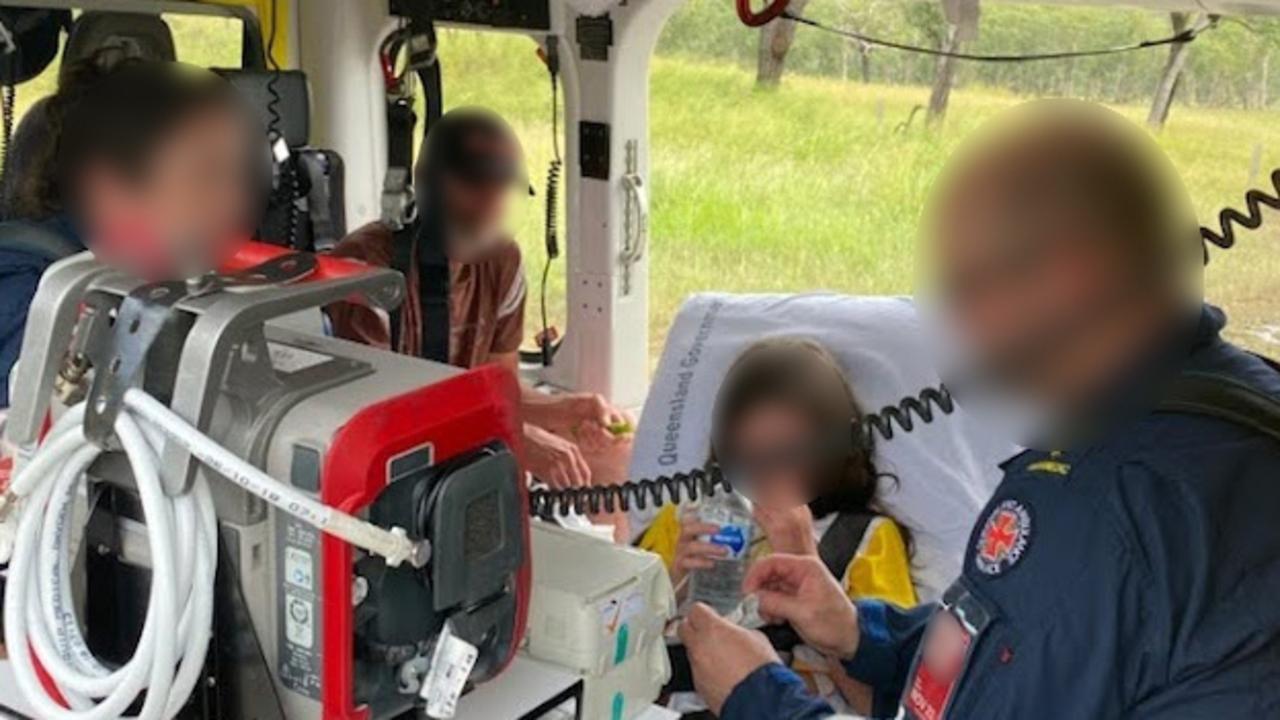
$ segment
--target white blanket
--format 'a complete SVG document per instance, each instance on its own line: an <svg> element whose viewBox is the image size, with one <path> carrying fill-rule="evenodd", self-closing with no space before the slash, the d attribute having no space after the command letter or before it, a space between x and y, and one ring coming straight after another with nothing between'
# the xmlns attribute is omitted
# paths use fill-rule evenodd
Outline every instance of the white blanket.
<svg viewBox="0 0 1280 720"><path fill-rule="evenodd" d="M940 382L924 341L914 305L908 298L856 297L831 294L783 295L739 295L709 293L692 296L683 306L671 329L637 429L630 476L638 479L701 467L708 453L710 419L714 399L729 364L748 344L773 336L804 336L822 343L841 360L864 411L875 411ZM935 599L957 575L972 523L1001 477L997 464L1017 452L1012 443L986 434L961 410L907 433L896 432L892 441L878 443L876 462L880 471L897 475L898 481L882 480L880 501L891 514L914 533L914 581L923 601ZM632 525L638 535L653 517L653 511L633 514Z"/></svg>

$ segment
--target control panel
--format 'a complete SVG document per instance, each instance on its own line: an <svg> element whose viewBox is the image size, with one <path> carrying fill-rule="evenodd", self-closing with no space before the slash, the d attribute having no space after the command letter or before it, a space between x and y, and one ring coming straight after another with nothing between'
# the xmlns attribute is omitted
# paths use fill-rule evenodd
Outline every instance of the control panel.
<svg viewBox="0 0 1280 720"><path fill-rule="evenodd" d="M423 21L429 20L440 23L453 23L525 30L550 30L550 9L549 0L391 0L391 14Z"/></svg>

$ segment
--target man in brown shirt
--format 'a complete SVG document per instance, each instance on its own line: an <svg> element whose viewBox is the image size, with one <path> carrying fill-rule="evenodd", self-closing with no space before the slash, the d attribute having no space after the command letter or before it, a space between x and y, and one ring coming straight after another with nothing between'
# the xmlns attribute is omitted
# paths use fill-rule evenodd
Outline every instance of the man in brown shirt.
<svg viewBox="0 0 1280 720"><path fill-rule="evenodd" d="M467 368L493 362L518 371L519 348L524 335L524 311L527 289L519 247L502 229L512 185L525 186L519 143L509 125L492 113L477 109L458 109L439 119L428 133L414 173L419 215L411 226L398 234L379 222L355 230L335 247L334 254L400 270L406 275L407 297L397 312L389 316L360 305L339 302L326 308L335 336ZM579 393L550 395L525 386L522 396L527 464L534 475L557 487L587 485L592 475L579 444L596 449L613 441L607 427L623 418L600 395Z"/></svg>

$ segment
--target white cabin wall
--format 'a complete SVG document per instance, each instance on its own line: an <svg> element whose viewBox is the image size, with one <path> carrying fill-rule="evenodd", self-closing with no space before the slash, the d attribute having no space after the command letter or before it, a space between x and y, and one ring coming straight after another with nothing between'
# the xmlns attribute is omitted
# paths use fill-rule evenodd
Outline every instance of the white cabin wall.
<svg viewBox="0 0 1280 720"><path fill-rule="evenodd" d="M381 185L386 165L386 136L385 99L377 57L378 42L394 25L387 13L387 3L373 0L306 0L297 4L296 16L299 66L307 73L312 90L311 141L314 146L336 150L344 159L347 226L352 229L379 218Z"/></svg>
<svg viewBox="0 0 1280 720"><path fill-rule="evenodd" d="M638 408L644 401L648 384L648 255L631 269L630 293L623 293L622 265L624 196L622 177L627 171L626 142L636 140L638 172L648 190L649 74L651 53L664 24L683 0L636 0L612 8L613 38L608 61L581 60L574 35L576 13L565 0L553 0L553 32L560 36L566 115L564 121L566 222L562 242L567 271L568 317L565 340L551 368L539 369L537 378L559 388L599 392L621 407ZM312 144L338 151L346 162L346 204L348 227L353 228L378 218L380 189L385 167L386 134L383 93L376 55L379 40L394 25L386 12L386 3L367 0L307 0L297 5L298 65L308 73L312 89ZM609 180L583 178L580 171L578 127L582 119L609 124L611 159Z"/></svg>
<svg viewBox="0 0 1280 720"><path fill-rule="evenodd" d="M619 259L623 246L623 220L625 197L621 177L627 172L626 142L636 140L638 172L647 191L649 184L649 74L651 53L663 26L682 0L634 0L609 12L613 22L613 41L607 62L581 59L575 38L576 14L568 3L556 3L562 36L562 61L566 107L566 234L568 328L565 341L551 368L542 372L543 378L554 385L601 393L621 407L636 408L643 404L648 385L648 254L631 269L630 293L623 294L623 269ZM610 126L610 177L606 180L581 177L578 128L581 121L603 122Z"/></svg>

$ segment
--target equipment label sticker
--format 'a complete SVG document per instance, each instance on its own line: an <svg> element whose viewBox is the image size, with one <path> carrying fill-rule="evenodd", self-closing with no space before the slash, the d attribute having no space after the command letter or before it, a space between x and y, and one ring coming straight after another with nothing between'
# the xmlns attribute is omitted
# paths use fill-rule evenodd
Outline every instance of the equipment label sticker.
<svg viewBox="0 0 1280 720"><path fill-rule="evenodd" d="M320 584L319 551L320 537L317 529L284 513L277 512L277 566L279 574L276 590L278 621L278 671L281 682L288 689L314 699L321 699L322 651L320 636L322 601L318 592Z"/></svg>
<svg viewBox="0 0 1280 720"><path fill-rule="evenodd" d="M295 346L274 342L268 342L267 344L272 367L279 372L289 374L297 372L324 364L334 359L330 356Z"/></svg>

